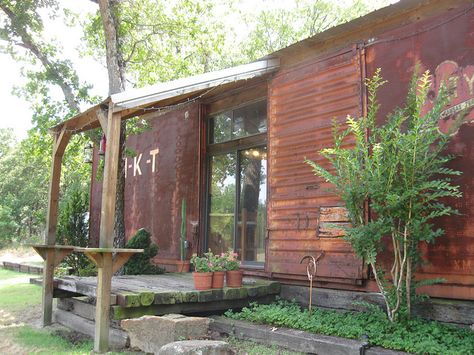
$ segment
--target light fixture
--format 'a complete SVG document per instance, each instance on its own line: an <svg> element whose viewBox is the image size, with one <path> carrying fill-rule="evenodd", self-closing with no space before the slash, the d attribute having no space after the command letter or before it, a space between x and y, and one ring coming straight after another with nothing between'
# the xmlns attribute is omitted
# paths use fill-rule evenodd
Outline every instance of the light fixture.
<svg viewBox="0 0 474 355"><path fill-rule="evenodd" d="M93 161L93 147L91 143L87 143L85 147L84 148L84 163L89 163L90 165Z"/></svg>
<svg viewBox="0 0 474 355"><path fill-rule="evenodd" d="M99 150L98 154L101 156L104 156L106 151L106 137L104 133L100 141Z"/></svg>

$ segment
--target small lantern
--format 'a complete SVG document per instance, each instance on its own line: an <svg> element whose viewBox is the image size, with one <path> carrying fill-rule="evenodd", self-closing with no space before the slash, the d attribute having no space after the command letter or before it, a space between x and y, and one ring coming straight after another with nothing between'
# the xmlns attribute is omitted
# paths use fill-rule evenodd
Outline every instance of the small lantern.
<svg viewBox="0 0 474 355"><path fill-rule="evenodd" d="M93 161L93 147L91 143L87 143L85 147L84 148L84 163L89 163L90 165Z"/></svg>
<svg viewBox="0 0 474 355"><path fill-rule="evenodd" d="M99 150L98 154L101 156L104 156L106 151L106 137L104 133L100 141Z"/></svg>

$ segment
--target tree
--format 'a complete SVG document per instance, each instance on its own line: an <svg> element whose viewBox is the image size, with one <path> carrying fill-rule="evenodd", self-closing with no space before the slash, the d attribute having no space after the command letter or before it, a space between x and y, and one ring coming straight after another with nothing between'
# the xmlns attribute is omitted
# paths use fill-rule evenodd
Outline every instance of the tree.
<svg viewBox="0 0 474 355"><path fill-rule="evenodd" d="M307 161L317 175L334 185L336 194L341 198L348 210L352 226L346 229L345 239L350 242L356 254L369 265L386 304L388 318L392 321L411 316L411 305L415 295L415 288L421 284L414 281L414 273L421 260L419 249L420 242L432 243L445 232L436 226L432 223L436 218L457 213L454 209L445 204L448 198L461 198L459 187L453 184L452 177L462 174L445 166L454 157L442 154L450 139L450 134L443 134L438 127L440 114L448 102L447 90L442 87L431 111L423 116L422 111L431 83L431 76L426 72L420 77L413 75L405 105L386 118L385 124L378 126L377 114L379 107L376 94L379 87L386 83L381 79L380 70L367 82L369 103L367 116L356 119L348 117L347 122L348 128L341 133L338 125L334 126L334 146L319 152L331 163L331 168L327 169L311 161ZM390 270L384 270L378 256L386 244L386 235L393 255ZM365 221L365 205L368 200L373 217L370 221ZM346 142L355 140L354 146L347 148Z"/></svg>
<svg viewBox="0 0 474 355"><path fill-rule="evenodd" d="M270 6L260 12L244 15L247 23L253 28L248 37L243 44L243 52L247 60L254 60L292 44L305 38L313 36L329 28L348 21L365 14L370 11L371 7L365 2L358 0L353 1L349 6L342 6L333 1L321 0L301 0L295 2L295 7L274 7ZM274 5L274 2L269 1L269 5Z"/></svg>

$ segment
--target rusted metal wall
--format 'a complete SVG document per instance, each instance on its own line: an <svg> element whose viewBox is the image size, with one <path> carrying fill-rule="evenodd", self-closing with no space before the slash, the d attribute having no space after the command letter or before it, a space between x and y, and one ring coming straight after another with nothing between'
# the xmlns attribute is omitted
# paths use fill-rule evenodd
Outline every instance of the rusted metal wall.
<svg viewBox="0 0 474 355"><path fill-rule="evenodd" d="M159 246L159 252L155 261L159 263L161 259L180 259L180 243L181 207L182 199L186 198L187 210L187 239L192 241L192 230L191 221L197 221L199 217L198 208L198 182L199 110L198 103L160 115L156 114L147 118L151 128L138 135L130 136L127 140L126 146L134 156L127 155L126 160L125 207L125 223L127 240L140 228L145 228L151 232L153 241ZM100 197L102 181L93 180L91 199L91 240L98 240L98 235L100 220ZM97 160L96 156L94 167L96 171Z"/></svg>
<svg viewBox="0 0 474 355"><path fill-rule="evenodd" d="M357 284L366 276L362 261L355 257L349 244L340 238L340 233L325 229L324 224L328 222L348 222L340 208L333 208L342 204L329 190L331 186L315 176L309 165L304 164L305 157L327 167L327 163L317 152L332 143L332 118L344 125L346 115L359 116L362 110L361 95L361 52L354 47L323 60L313 60L291 68L281 70L270 83L269 100L269 178L270 200L268 208L268 221L269 235L267 246L266 271L271 272L273 276L289 280L306 280L306 266L299 263L303 256L308 254L316 256L324 251L326 255L319 261L317 276L320 281Z"/></svg>
<svg viewBox="0 0 474 355"><path fill-rule="evenodd" d="M450 103L451 110L446 112L446 117L440 121L440 127L446 131L452 124L457 109L466 108L464 123L454 135L448 149L449 152L457 156L450 164L451 168L462 171L463 175L455 178L455 183L461 186L464 198L445 201L459 210L460 215L439 219L436 224L445 230L445 235L437 239L434 245L422 245L426 262L417 278L428 278L443 277L447 283L430 287L425 290L433 296L456 298L474 299L474 161L474 11L471 3L463 9L441 15L422 22L391 31L375 38L367 48L367 72L370 77L377 68L381 67L383 77L389 82L380 90L381 118L398 106L403 104L407 91L408 84L416 63L420 64L421 71L429 69L434 76L434 84L429 95L430 99L436 95L440 82L449 78L455 90ZM390 260L390 255L386 254L386 260Z"/></svg>

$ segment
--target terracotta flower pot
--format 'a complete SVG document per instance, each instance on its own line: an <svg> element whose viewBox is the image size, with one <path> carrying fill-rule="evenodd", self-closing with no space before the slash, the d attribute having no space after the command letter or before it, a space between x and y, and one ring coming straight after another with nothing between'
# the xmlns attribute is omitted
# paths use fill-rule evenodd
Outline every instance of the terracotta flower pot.
<svg viewBox="0 0 474 355"><path fill-rule="evenodd" d="M176 266L176 268L178 273L186 273L190 271L190 262L188 261L177 261Z"/></svg>
<svg viewBox="0 0 474 355"><path fill-rule="evenodd" d="M225 271L215 271L213 274L212 284L212 288L215 289L223 288L224 284L224 281Z"/></svg>
<svg viewBox="0 0 474 355"><path fill-rule="evenodd" d="M193 272L194 286L196 290L206 290L211 289L212 284L213 274L212 272L203 272L199 273L197 272Z"/></svg>
<svg viewBox="0 0 474 355"><path fill-rule="evenodd" d="M226 274L226 283L228 287L241 287L242 283L243 271L239 270L233 270L231 271L227 271Z"/></svg>

